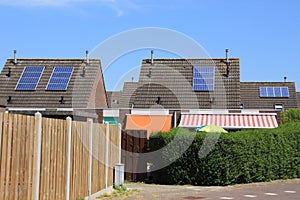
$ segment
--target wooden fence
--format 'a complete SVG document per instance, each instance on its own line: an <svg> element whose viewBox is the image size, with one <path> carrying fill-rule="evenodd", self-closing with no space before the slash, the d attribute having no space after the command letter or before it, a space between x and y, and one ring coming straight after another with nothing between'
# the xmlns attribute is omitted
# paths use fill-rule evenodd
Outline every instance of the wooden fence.
<svg viewBox="0 0 300 200"><path fill-rule="evenodd" d="M69 118L65 120L42 118L40 114L33 116L0 113L0 199L16 200L23 199L50 199L63 200L67 199L74 200L84 197L95 195L113 185L113 168L115 164L119 163L121 158L120 151L121 132L119 126L111 126L104 124L97 124L90 122L77 122L73 121Z"/></svg>

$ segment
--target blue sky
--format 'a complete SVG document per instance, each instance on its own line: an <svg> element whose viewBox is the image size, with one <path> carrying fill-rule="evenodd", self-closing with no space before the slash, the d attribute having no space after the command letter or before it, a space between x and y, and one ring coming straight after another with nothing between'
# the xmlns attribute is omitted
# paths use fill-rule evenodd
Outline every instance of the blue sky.
<svg viewBox="0 0 300 200"><path fill-rule="evenodd" d="M182 1L174 0L45 0L0 0L0 67L4 65L6 59L12 57L14 48L18 50L18 56L24 58L84 58L86 49L92 50L98 45L112 36L133 29L147 27L159 27L177 31L193 39L205 49L211 57L224 57L226 48L230 48L230 57L241 58L241 81L282 81L285 75L289 81L296 81L297 91L300 91L300 65L297 61L299 56L300 38L300 1L296 0L190 0ZM129 71L139 66L142 58L147 58L151 55L148 50L133 53L123 56L114 63L114 68L104 73L107 89L112 90L116 88L116 80L122 79L122 74L116 74L115 71ZM157 51L155 57L170 57L175 56L169 52ZM115 49L108 49L109 52Z"/></svg>

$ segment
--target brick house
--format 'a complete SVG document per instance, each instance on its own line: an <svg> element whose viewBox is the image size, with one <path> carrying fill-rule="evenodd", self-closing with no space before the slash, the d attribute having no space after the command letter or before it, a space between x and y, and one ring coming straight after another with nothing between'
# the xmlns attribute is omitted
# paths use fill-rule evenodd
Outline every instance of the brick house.
<svg viewBox="0 0 300 200"><path fill-rule="evenodd" d="M26 114L31 115L39 110L45 117L65 118L70 116L77 120L86 120L91 117L97 121L102 122L102 111L91 111L86 109L96 107L107 108L106 92L104 84L101 66L101 61L97 59L18 59L7 59L6 63L0 75L0 103L8 112Z"/></svg>

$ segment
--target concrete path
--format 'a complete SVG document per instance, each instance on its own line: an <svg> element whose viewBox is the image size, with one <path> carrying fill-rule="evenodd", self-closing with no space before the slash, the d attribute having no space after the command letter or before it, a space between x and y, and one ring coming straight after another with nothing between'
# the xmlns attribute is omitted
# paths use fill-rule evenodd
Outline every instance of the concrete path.
<svg viewBox="0 0 300 200"><path fill-rule="evenodd" d="M225 200L232 200L230 199L239 200L296 200L300 200L300 179L295 179L291 180L284 180L269 182L238 185L222 187L213 187L191 186L170 186L166 185L144 184L126 184L127 189L138 189L140 192L134 192L129 196L123 196L111 199L118 200L174 200L178 199L187 200L200 200L204 199Z"/></svg>

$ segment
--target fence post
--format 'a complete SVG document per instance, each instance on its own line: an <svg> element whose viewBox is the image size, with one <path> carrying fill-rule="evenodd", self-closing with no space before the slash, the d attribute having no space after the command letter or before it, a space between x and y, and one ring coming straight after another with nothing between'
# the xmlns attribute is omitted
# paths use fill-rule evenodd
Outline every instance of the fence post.
<svg viewBox="0 0 300 200"><path fill-rule="evenodd" d="M175 109L174 114L174 123L173 127L176 128L177 124L177 114Z"/></svg>
<svg viewBox="0 0 300 200"><path fill-rule="evenodd" d="M66 198L64 199L69 200L70 198L70 173L71 155L71 150L72 132L72 119L71 117L67 117L66 119L67 123L67 162L66 177L67 181L66 179Z"/></svg>
<svg viewBox="0 0 300 200"><path fill-rule="evenodd" d="M108 186L108 176L109 160L109 141L110 135L109 135L110 133L109 128L109 124L108 122L104 123L106 124L106 147L105 152L106 152L105 156L106 154L105 159L105 187L107 190Z"/></svg>
<svg viewBox="0 0 300 200"><path fill-rule="evenodd" d="M119 151L119 163L123 162L122 161L121 159L122 147L121 142L122 144L122 127L121 123L118 124L119 138L119 145L118 143Z"/></svg>
<svg viewBox="0 0 300 200"><path fill-rule="evenodd" d="M35 112L35 127L37 136L36 151L36 158L35 175L35 181L34 196L34 200L39 200L39 195L40 177L40 170L41 160L41 156L42 132L42 117L41 113L37 112L36 114Z"/></svg>
<svg viewBox="0 0 300 200"><path fill-rule="evenodd" d="M93 140L93 121L91 119L88 121L89 127L89 136L90 134L89 143L89 176L88 189L89 187L88 192L89 198L88 198L89 200L92 194L92 167L93 151L93 142L92 144Z"/></svg>

